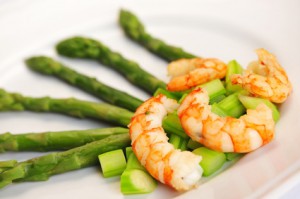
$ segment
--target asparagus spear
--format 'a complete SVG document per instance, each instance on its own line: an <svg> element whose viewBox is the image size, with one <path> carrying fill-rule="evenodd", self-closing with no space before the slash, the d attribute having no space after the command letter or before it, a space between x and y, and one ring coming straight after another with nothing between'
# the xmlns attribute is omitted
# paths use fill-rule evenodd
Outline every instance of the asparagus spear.
<svg viewBox="0 0 300 199"><path fill-rule="evenodd" d="M61 150L65 150L81 146L88 143L98 140L102 139L111 135L124 134L128 134L128 129L126 128L116 127L114 128L91 129L85 130L79 130L67 131L53 132L31 133L27 133L14 135L8 132L0 135L0 152L9 151L46 151Z"/></svg>
<svg viewBox="0 0 300 199"><path fill-rule="evenodd" d="M133 113L125 109L104 103L97 103L86 101L80 100L73 98L58 99L47 97L36 98L23 96L17 93L9 93L2 89L0 89L0 111L20 111L27 110L37 112L53 112L60 113L76 117L83 118L87 117L90 118L97 119L117 125L127 127L133 114Z"/></svg>
<svg viewBox="0 0 300 199"><path fill-rule="evenodd" d="M76 86L89 93L111 104L121 107L125 108L131 111L135 111L138 106L141 105L142 101L126 93L119 90L113 88L103 83L98 81L94 78L85 75L77 72L58 62L51 58L43 56L33 57L26 60L26 63L29 68L37 72L47 75L52 75L72 85Z"/></svg>
<svg viewBox="0 0 300 199"><path fill-rule="evenodd" d="M79 37L75 37L64 40L57 44L56 49L59 54L69 57L78 58L83 58L97 60L103 64L108 66L112 68L121 74L132 83L137 86L144 90L152 95L158 88L165 88L166 84L162 81L156 78L152 75L144 70L135 62L127 59L120 54L109 49L108 47L97 41L89 38Z"/></svg>
<svg viewBox="0 0 300 199"><path fill-rule="evenodd" d="M164 59L168 61L172 61L183 58L192 58L197 57L194 55L189 53L178 47L170 45L161 40L154 37L147 33L141 21L134 14L130 12L125 10L121 10L120 12L119 19L119 23L126 35L134 41L140 44L150 51Z"/></svg>
<svg viewBox="0 0 300 199"><path fill-rule="evenodd" d="M17 93L9 93L2 89L0 89L0 111L22 111L26 110L38 112L55 112L76 117L83 118L92 118L111 123L116 125L125 127L129 124L130 120L134 113L124 109L118 107L103 103L97 103L75 99L75 98L58 99L47 97L38 98L28 97L23 96ZM180 123L175 124L174 121L178 123L178 118L171 115L164 118L163 123L163 127L167 133L174 133L184 138L188 137L187 136L181 127Z"/></svg>
<svg viewBox="0 0 300 199"><path fill-rule="evenodd" d="M118 149L122 149L130 145L130 139L128 134L121 134L119 135L113 135L97 141L92 142L80 147L74 148L68 151L51 153L46 155L35 158L22 162L20 162L12 168L0 173L0 188L7 186L13 182L30 181L42 181L46 180L51 176L57 174L79 169L90 166L98 164L98 155L106 152Z"/></svg>

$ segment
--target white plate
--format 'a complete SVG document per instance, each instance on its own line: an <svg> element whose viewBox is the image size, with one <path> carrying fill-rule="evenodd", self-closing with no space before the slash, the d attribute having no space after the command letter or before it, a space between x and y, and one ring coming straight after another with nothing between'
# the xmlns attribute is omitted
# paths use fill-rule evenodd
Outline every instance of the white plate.
<svg viewBox="0 0 300 199"><path fill-rule="evenodd" d="M148 31L172 44L184 47L188 51L207 57L217 57L225 61L235 59L245 66L250 61L256 59L254 49L263 47L276 54L278 58L287 71L294 86L294 93L281 108L282 116L276 127L276 139L270 144L242 158L238 163L194 190L179 194L161 185L154 193L140 196L124 196L119 192L119 178L104 179L97 168L88 168L55 176L46 182L13 184L0 191L0 198L73 198L171 198L176 196L180 198L234 198L271 196L281 196L288 188L282 188L300 167L300 135L298 131L300 127L299 85L300 20L299 1L295 0L286 1L256 0L232 1L234 0L210 1L80 1L43 0L45 1L23 0L8 1L0 0L0 85L9 91L20 92L27 95L38 96L68 97L72 96L83 99L97 101L97 99L88 95L53 78L42 76L28 70L23 63L24 58L35 55L44 54L58 59L79 71L96 77L100 80L143 99L148 97L145 93L131 85L116 73L93 62L67 59L57 56L54 51L55 42L74 35L84 35L98 39L123 55L137 61L147 70L156 76L167 81L165 62L149 53L126 38L117 24L117 15L121 7L129 9L136 13L146 25ZM24 113L0 113L0 132L9 131L13 133L92 128L105 126L105 124L87 120L80 120L55 114ZM13 159L24 160L41 154L39 153L0 153L0 160ZM295 183L299 182L299 178L291 178Z"/></svg>

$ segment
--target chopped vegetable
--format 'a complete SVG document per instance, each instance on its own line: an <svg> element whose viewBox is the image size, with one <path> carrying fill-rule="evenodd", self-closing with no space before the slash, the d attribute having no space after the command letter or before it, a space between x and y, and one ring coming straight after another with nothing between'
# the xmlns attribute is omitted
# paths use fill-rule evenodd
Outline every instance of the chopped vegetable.
<svg viewBox="0 0 300 199"><path fill-rule="evenodd" d="M137 169L131 169L129 170L125 170L121 176L121 192L126 195L131 194L144 194L153 192L157 186L157 182L147 173L144 171Z"/></svg>
<svg viewBox="0 0 300 199"><path fill-rule="evenodd" d="M154 191L157 186L157 182L153 179L151 175L147 173L146 169L140 164L134 153L131 153L129 156L126 169L125 170L122 174L121 177L121 192L124 194L142 194L149 193L153 191Z"/></svg>
<svg viewBox="0 0 300 199"><path fill-rule="evenodd" d="M129 154L127 162L126 170L137 169L147 172L147 171L141 164L134 153L133 152Z"/></svg>
<svg viewBox="0 0 300 199"><path fill-rule="evenodd" d="M187 144L187 148L191 149L192 150L196 149L203 146L203 145L198 142L191 139L189 139Z"/></svg>
<svg viewBox="0 0 300 199"><path fill-rule="evenodd" d="M188 137L182 128L180 121L177 114L175 113L171 113L173 114L169 114L163 119L163 123L162 125L164 129L166 132L170 132L171 134L175 134L183 138L188 138Z"/></svg>
<svg viewBox="0 0 300 199"><path fill-rule="evenodd" d="M272 111L274 121L276 122L278 121L280 117L280 113L278 109L275 104L266 99L259 98L253 97L242 95L238 95L238 97L241 103L248 109L255 109L259 104L263 103L269 107Z"/></svg>
<svg viewBox="0 0 300 199"><path fill-rule="evenodd" d="M182 142L182 138L179 136L175 134L171 134L169 137L169 143L171 143L174 147L175 149L179 149L181 146Z"/></svg>
<svg viewBox="0 0 300 199"><path fill-rule="evenodd" d="M188 139L182 139L181 137L181 143L180 148L182 151L186 151L188 149L187 145L188 143Z"/></svg>
<svg viewBox="0 0 300 199"><path fill-rule="evenodd" d="M220 79L217 79L210 81L206 83L200 85L199 87L204 88L208 93L210 99L212 99L218 96L226 94L226 90L223 85Z"/></svg>
<svg viewBox="0 0 300 199"><path fill-rule="evenodd" d="M131 147L126 147L125 150L126 159L128 160L131 153L133 153L132 147L130 146Z"/></svg>
<svg viewBox="0 0 300 199"><path fill-rule="evenodd" d="M222 109L226 114L227 112L228 116L234 117L237 118L244 114L245 114L246 110L242 103L240 101L238 97L239 93L239 92L235 93L234 93L228 96L224 99L218 103L218 107Z"/></svg>
<svg viewBox="0 0 300 199"><path fill-rule="evenodd" d="M122 149L118 149L118 150L111 151L101 154L98 156L100 164L102 169L103 175L106 178L121 175L125 169L126 167L126 160L123 152Z"/></svg>
<svg viewBox="0 0 300 199"><path fill-rule="evenodd" d="M219 106L216 102L215 104L211 105L211 111L216 114L220 116L225 117L229 115L221 108Z"/></svg>
<svg viewBox="0 0 300 199"><path fill-rule="evenodd" d="M236 74L242 74L243 70L243 69L240 65L236 60L233 60L228 63L228 66L225 78L227 94L231 94L237 91L242 90L242 87L239 85L233 85L231 82L231 75Z"/></svg>
<svg viewBox="0 0 300 199"><path fill-rule="evenodd" d="M153 96L157 96L158 94L162 94L168 97L169 98L177 100L177 101L180 100L180 99L184 93L185 92L172 92L162 88L158 88L153 95Z"/></svg>
<svg viewBox="0 0 300 199"><path fill-rule="evenodd" d="M225 153L227 161L232 161L237 159L243 156L245 154L240 153L228 152L230 153Z"/></svg>
<svg viewBox="0 0 300 199"><path fill-rule="evenodd" d="M226 98L226 95L219 95L215 97L214 97L209 100L209 104L219 103L221 101Z"/></svg>
<svg viewBox="0 0 300 199"><path fill-rule="evenodd" d="M192 152L196 154L202 156L202 160L200 163L201 166L203 170L203 176L209 176L220 169L224 164L226 161L226 157L224 153L215 151L209 149L204 147L201 147L194 150Z"/></svg>

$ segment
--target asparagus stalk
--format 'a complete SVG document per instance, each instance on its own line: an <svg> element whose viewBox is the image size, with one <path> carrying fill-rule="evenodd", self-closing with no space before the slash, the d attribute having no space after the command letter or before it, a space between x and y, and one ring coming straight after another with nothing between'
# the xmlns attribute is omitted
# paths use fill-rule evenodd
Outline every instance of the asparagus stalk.
<svg viewBox="0 0 300 199"><path fill-rule="evenodd" d="M118 72L124 76L128 80L133 84L139 87L147 92L152 95L158 88L166 88L166 84L162 81L156 78L152 75L144 70L135 62L127 59L120 54L111 50L103 44L95 40L89 38L79 37L74 37L64 40L57 44L56 49L59 54L69 57L91 59L99 61L103 64L110 67Z"/></svg>
<svg viewBox="0 0 300 199"><path fill-rule="evenodd" d="M51 75L56 77L74 86L78 87L87 92L109 103L120 107L125 108L131 111L135 111L138 106L142 104L142 100L136 98L126 93L111 87L93 78L77 72L66 66L58 62L51 58L43 56L33 57L26 60L26 65L31 69L42 74L47 75Z"/></svg>
<svg viewBox="0 0 300 199"><path fill-rule="evenodd" d="M125 109L104 103L97 103L86 101L80 100L73 98L58 99L47 97L38 98L28 97L23 96L17 93L9 93L2 89L0 89L0 111L20 111L27 110L37 112L53 112L60 113L76 117L83 118L87 117L100 120L125 127L129 124L130 120L133 115L133 113Z"/></svg>
<svg viewBox="0 0 300 199"><path fill-rule="evenodd" d="M53 132L31 133L27 133L14 135L9 133L0 134L0 152L9 151L46 151L61 150L65 150L81 146L88 143L98 140L102 139L111 135L124 134L128 134L128 129L119 127L113 128L92 129L84 130L79 130L67 131ZM1 168L1 161L0 166Z"/></svg>
<svg viewBox="0 0 300 199"><path fill-rule="evenodd" d="M38 98L28 97L23 96L17 93L9 93L2 89L0 89L0 111L23 111L25 110L37 112L55 112L76 117L83 118L87 117L88 118L97 119L102 121L107 122L120 126L127 127L134 113L122 108L103 103L96 103L87 101L79 100L75 98L58 99L47 97ZM181 126L177 116L172 114L164 118L163 123L163 127L167 133L174 133L184 138L188 137L185 133Z"/></svg>
<svg viewBox="0 0 300 199"><path fill-rule="evenodd" d="M86 144L86 145L62 152L58 152L52 153L22 162L20 162L12 168L4 171L0 175L0 188L1 188L10 184L13 182L32 181L42 181L47 180L50 176L70 171L75 170L94 165L98 164L98 155L113 150L122 149L130 145L130 139L128 134L121 134L119 135L113 135L103 139Z"/></svg>
<svg viewBox="0 0 300 199"><path fill-rule="evenodd" d="M6 161L0 161L0 168L9 168L14 166L18 163L17 162L16 160L10 160Z"/></svg>
<svg viewBox="0 0 300 199"><path fill-rule="evenodd" d="M170 45L161 40L154 37L147 33L141 21L134 14L130 12L125 10L121 10L120 12L119 19L119 23L121 27L124 31L127 36L134 41L140 44L153 53L168 61L172 61L183 58L192 58L197 57L194 55L189 53L178 47Z"/></svg>

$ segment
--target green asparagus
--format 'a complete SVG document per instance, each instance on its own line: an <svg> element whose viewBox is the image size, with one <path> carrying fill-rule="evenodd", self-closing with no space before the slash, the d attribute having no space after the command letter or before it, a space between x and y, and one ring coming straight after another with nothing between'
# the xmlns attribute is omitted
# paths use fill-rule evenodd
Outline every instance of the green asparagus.
<svg viewBox="0 0 300 199"><path fill-rule="evenodd" d="M17 161L15 160L10 160L6 161L0 161L0 168L9 168L14 167L17 163Z"/></svg>
<svg viewBox="0 0 300 199"><path fill-rule="evenodd" d="M29 68L37 72L47 75L51 75L56 77L72 85L76 86L89 93L109 103L120 107L125 108L131 111L135 111L138 106L142 104L142 100L136 98L126 93L111 87L103 83L98 81L94 78L85 75L77 72L66 66L58 62L51 58L43 56L33 57L26 60L26 63Z"/></svg>
<svg viewBox="0 0 300 199"><path fill-rule="evenodd" d="M125 10L121 10L120 12L119 19L119 23L126 35L134 41L140 44L153 53L168 61L172 61L183 58L192 58L196 57L196 56L187 52L186 52L182 49L168 44L163 41L152 36L148 33L146 31L143 24L141 22L134 14L130 12Z"/></svg>
<svg viewBox="0 0 300 199"><path fill-rule="evenodd" d="M47 97L38 98L28 97L23 96L17 93L9 93L2 89L0 89L0 111L23 111L25 110L37 112L55 112L63 114L81 118L86 118L84 117L95 119L114 124L120 126L127 127L134 113L122 108L103 103L98 103L80 100L73 98L58 99ZM184 138L187 138L187 136L184 132L177 118L171 114L164 118L163 123L163 127L167 133L174 133Z"/></svg>
<svg viewBox="0 0 300 199"><path fill-rule="evenodd" d="M91 129L85 130L80 130L66 131L54 132L30 133L18 134L14 135L8 132L9 133L0 134L0 152L9 151L44 151L65 150L80 146L98 140L102 139L111 135L125 134L129 132L127 128L116 127L114 128ZM1 162L0 165L1 168Z"/></svg>
<svg viewBox="0 0 300 199"><path fill-rule="evenodd" d="M57 174L79 169L90 166L98 164L98 155L106 152L118 149L122 149L130 145L130 139L128 134L121 134L119 135L113 135L97 141L92 142L80 147L74 148L68 151L51 153L46 155L35 158L22 162L17 163L13 168L6 170L0 174L0 188L7 186L13 182L32 181L42 181L46 180L51 176Z"/></svg>
<svg viewBox="0 0 300 199"><path fill-rule="evenodd" d="M2 89L0 89L0 111L20 111L27 110L37 112L53 112L60 113L76 117L83 118L87 117L100 120L124 127L127 127L133 114L133 113L125 109L114 106L104 103L98 103L80 100L73 98L58 99L47 97L36 98L23 96L17 93L9 93Z"/></svg>
<svg viewBox="0 0 300 199"><path fill-rule="evenodd" d="M120 54L111 50L106 46L99 42L93 39L81 37L75 37L64 40L57 44L56 49L59 54L69 57L91 59L99 61L103 64L110 67L118 72L124 76L128 80L135 85L139 87L147 92L152 95L158 88L166 88L166 84L141 68L136 62L127 59Z"/></svg>

